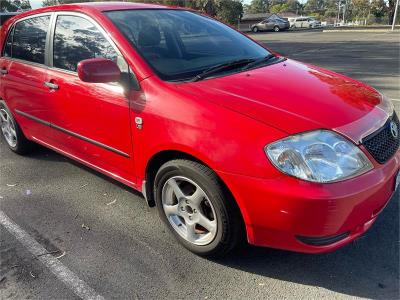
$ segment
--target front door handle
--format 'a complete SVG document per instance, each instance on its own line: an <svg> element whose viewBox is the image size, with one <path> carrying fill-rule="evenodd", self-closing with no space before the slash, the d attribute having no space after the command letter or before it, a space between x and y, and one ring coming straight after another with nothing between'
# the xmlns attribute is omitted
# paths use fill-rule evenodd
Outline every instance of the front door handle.
<svg viewBox="0 0 400 300"><path fill-rule="evenodd" d="M7 69L4 68L0 70L0 73L3 75L9 74L8 73Z"/></svg>
<svg viewBox="0 0 400 300"><path fill-rule="evenodd" d="M55 90L59 89L59 86L57 84L50 82L44 82L44 85L49 88Z"/></svg>

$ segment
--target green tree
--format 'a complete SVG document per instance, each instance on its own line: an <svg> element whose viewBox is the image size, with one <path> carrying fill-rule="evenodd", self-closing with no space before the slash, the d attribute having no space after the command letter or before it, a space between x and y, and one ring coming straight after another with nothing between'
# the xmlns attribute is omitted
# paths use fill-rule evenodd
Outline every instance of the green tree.
<svg viewBox="0 0 400 300"><path fill-rule="evenodd" d="M375 18L380 19L384 17L385 15L386 9L386 5L384 1L385 0L372 0L371 5L371 13Z"/></svg>
<svg viewBox="0 0 400 300"><path fill-rule="evenodd" d="M289 5L287 3L284 3L280 4L276 4L270 7L270 12L273 13L278 13L287 12L291 11Z"/></svg>
<svg viewBox="0 0 400 300"><path fill-rule="evenodd" d="M42 3L42 5L43 7L56 5L61 4L57 1L59 0L43 0Z"/></svg>
<svg viewBox="0 0 400 300"><path fill-rule="evenodd" d="M247 6L247 8L246 12L249 13L265 13L269 11L269 4L268 0L252 0L250 4L250 5Z"/></svg>
<svg viewBox="0 0 400 300"><path fill-rule="evenodd" d="M42 6L48 6L64 4L82 3L83 2L96 2L100 0L43 0L42 2Z"/></svg>
<svg viewBox="0 0 400 300"><path fill-rule="evenodd" d="M333 18L337 17L338 13L338 5L341 0L326 0L325 5L325 10L323 14L325 18Z"/></svg>
<svg viewBox="0 0 400 300"><path fill-rule="evenodd" d="M219 0L217 4L217 16L223 21L230 24L235 24L243 13L243 6L241 2L236 0Z"/></svg>
<svg viewBox="0 0 400 300"><path fill-rule="evenodd" d="M353 20L356 19L366 19L368 16L370 7L369 2L368 0L352 0L352 10Z"/></svg>
<svg viewBox="0 0 400 300"><path fill-rule="evenodd" d="M0 0L0 12L8 11L9 12L13 12L17 11L21 9L29 9L31 8L30 3L28 0Z"/></svg>
<svg viewBox="0 0 400 300"><path fill-rule="evenodd" d="M323 14L326 10L326 1L324 0L308 0L306 4L305 5L304 9L308 14L317 13Z"/></svg>

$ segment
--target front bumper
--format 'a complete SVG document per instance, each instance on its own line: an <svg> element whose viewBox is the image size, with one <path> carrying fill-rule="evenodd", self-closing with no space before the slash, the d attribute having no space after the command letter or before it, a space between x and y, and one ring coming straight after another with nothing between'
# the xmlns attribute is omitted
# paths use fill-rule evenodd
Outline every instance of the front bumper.
<svg viewBox="0 0 400 300"><path fill-rule="evenodd" d="M242 213L246 226L249 244L309 253L319 253L332 251L345 245L357 238L368 230L394 194L396 176L399 171L400 161L400 150L384 165L376 165L374 169L365 174L358 177L337 183L319 184L307 182L283 175L277 178L264 179L218 172L221 176L237 201Z"/></svg>

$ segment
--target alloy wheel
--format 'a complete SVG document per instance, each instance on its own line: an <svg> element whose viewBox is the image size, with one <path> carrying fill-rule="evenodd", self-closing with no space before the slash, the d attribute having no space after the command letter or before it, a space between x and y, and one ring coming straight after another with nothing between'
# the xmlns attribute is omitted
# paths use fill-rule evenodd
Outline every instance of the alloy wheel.
<svg viewBox="0 0 400 300"><path fill-rule="evenodd" d="M17 144L17 135L14 123L11 117L8 112L4 109L0 109L0 119L1 129L4 137L10 147L15 147Z"/></svg>
<svg viewBox="0 0 400 300"><path fill-rule="evenodd" d="M212 203L209 199L206 194L200 186L190 179L182 176L174 176L167 180L164 185L162 191L162 203L164 212L169 222L173 228L182 238L191 243L202 246L210 244L214 239L217 233L217 229L218 225L215 210Z"/></svg>

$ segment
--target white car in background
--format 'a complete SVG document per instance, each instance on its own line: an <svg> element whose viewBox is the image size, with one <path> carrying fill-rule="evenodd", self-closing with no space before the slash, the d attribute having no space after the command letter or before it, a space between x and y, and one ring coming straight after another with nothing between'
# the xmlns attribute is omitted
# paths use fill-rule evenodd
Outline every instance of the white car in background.
<svg viewBox="0 0 400 300"><path fill-rule="evenodd" d="M309 17L299 17L295 18L289 18L290 27L293 28L316 28L321 26L321 22Z"/></svg>

